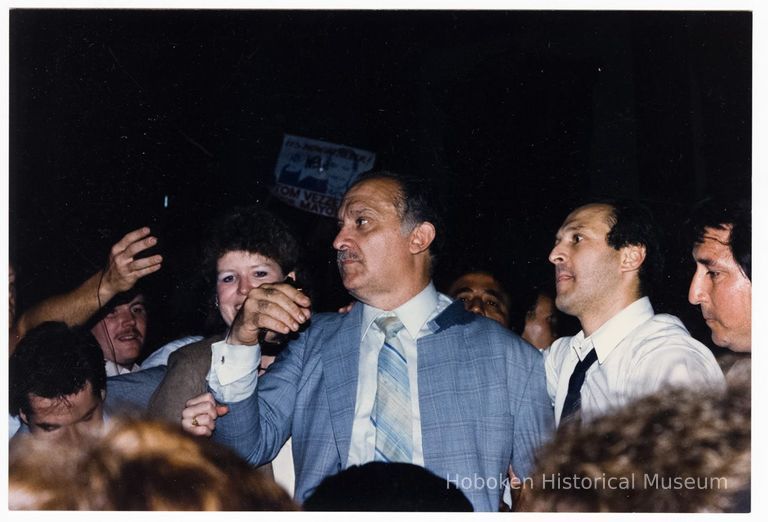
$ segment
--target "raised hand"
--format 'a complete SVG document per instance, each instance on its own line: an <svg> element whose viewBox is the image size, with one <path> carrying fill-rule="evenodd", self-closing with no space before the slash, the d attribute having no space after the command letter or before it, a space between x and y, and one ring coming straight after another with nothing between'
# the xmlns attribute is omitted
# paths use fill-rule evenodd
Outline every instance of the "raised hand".
<svg viewBox="0 0 768 522"><path fill-rule="evenodd" d="M131 289L139 279L160 269L163 259L161 255L154 255L139 259L134 258L137 254L157 244L157 238L150 236L150 228L142 227L127 234L111 248L108 265L103 274L101 284L102 290L106 297L110 298L116 294Z"/></svg>

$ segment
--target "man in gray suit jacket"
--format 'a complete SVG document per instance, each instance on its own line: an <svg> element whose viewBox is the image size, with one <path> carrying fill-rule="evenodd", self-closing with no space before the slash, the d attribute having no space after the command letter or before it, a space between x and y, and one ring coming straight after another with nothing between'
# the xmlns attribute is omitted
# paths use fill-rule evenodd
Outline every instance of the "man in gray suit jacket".
<svg viewBox="0 0 768 522"><path fill-rule="evenodd" d="M493 321L465 311L463 305L437 292L431 281L432 258L442 223L429 198L431 188L421 181L386 172L367 175L347 191L339 212L339 233L333 243L344 287L359 301L348 314L320 314L286 349L263 377L257 378L259 332L295 333L308 317L308 301L300 291L283 284L265 285L251 291L226 341L215 347L208 382L212 392L190 401L182 416L184 429L204 436L213 432L216 439L237 449L255 465L272 460L288 435L293 437L297 500L303 501L324 478L350 466L375 460L411 462L426 468L462 489L476 510L497 511L510 464L520 478L530 474L535 450L553 429L553 412L547 396L542 356L535 349Z"/></svg>

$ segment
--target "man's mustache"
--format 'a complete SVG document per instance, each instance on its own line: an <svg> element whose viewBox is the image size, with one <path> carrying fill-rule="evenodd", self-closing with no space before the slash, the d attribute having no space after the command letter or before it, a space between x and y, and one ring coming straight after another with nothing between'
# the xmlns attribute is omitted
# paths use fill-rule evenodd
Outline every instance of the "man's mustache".
<svg viewBox="0 0 768 522"><path fill-rule="evenodd" d="M119 331L115 336L115 338L120 338L128 336L133 336L141 340L142 336L138 329L134 328L130 328Z"/></svg>
<svg viewBox="0 0 768 522"><path fill-rule="evenodd" d="M348 250L342 251L337 251L337 263L341 263L347 261L360 261L360 256L355 253Z"/></svg>

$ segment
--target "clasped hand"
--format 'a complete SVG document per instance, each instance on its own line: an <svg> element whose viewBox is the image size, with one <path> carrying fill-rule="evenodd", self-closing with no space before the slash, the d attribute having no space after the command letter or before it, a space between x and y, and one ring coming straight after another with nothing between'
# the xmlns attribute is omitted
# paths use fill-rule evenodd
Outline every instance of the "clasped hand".
<svg viewBox="0 0 768 522"><path fill-rule="evenodd" d="M246 299L239 310L231 326L227 339L228 344L241 345L254 345L258 343L262 332L267 343L273 341L276 337L298 331L301 326L310 319L311 315L310 307L311 301L302 291L287 283L272 283L259 286L250 290Z"/></svg>

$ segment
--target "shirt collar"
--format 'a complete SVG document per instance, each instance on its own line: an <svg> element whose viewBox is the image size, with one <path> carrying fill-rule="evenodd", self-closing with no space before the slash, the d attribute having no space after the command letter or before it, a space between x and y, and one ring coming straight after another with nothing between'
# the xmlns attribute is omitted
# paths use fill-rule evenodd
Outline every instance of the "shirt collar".
<svg viewBox="0 0 768 522"><path fill-rule="evenodd" d="M419 333L437 306L438 304L438 294L431 280L428 285L419 293L393 311L402 322L405 328L413 339L416 339ZM374 320L387 311L368 305L364 305L362 319L362 337L363 339Z"/></svg>
<svg viewBox="0 0 768 522"><path fill-rule="evenodd" d="M571 338L570 342L570 346L574 351L580 360L583 360L586 355L587 355L588 351L584 350L585 346L585 339L583 329L577 334Z"/></svg>
<svg viewBox="0 0 768 522"><path fill-rule="evenodd" d="M135 363L133 365L130 369L111 361L106 360L105 363L105 369L107 377L111 377L131 373L137 371L141 369L139 365Z"/></svg>
<svg viewBox="0 0 768 522"><path fill-rule="evenodd" d="M586 356L589 350L583 348L594 346L598 357L598 361L601 365L608 356L625 337L639 325L653 317L654 311L648 297L642 297L631 304L607 321L595 332L589 337L585 339L583 329L571 340L571 345L581 360Z"/></svg>

